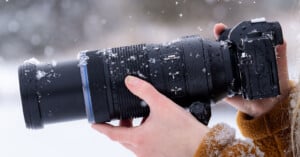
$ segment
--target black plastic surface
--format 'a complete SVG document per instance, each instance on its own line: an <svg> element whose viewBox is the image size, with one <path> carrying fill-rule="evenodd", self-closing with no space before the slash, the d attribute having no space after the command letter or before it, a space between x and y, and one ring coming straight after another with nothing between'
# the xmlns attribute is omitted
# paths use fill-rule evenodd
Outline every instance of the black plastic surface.
<svg viewBox="0 0 300 157"><path fill-rule="evenodd" d="M127 119L147 116L150 110L147 104L129 92L124 83L125 77L129 75L136 76L149 82L158 90L182 107L189 108L195 117L204 123L208 123L210 116L210 108L209 103L212 101L216 102L229 95L241 95L247 99L257 99L278 96L280 93L275 51L275 46L283 43L281 27L278 22L257 22L245 21L230 29L226 29L221 35L219 41L213 41L205 40L198 36L188 36L163 44L145 44L86 52L87 75L82 75L77 61L57 63L57 65L47 64L36 65L27 63L19 67L20 88L26 127L31 128L41 128L44 124L86 118L82 80L87 80L89 92L85 92L91 100L92 119L98 123L106 122L115 119ZM200 111L205 111L202 116Z"/></svg>

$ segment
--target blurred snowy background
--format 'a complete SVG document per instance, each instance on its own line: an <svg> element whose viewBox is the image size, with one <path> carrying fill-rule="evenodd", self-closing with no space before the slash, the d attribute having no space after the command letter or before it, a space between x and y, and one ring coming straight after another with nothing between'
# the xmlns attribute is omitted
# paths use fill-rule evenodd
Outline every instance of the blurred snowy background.
<svg viewBox="0 0 300 157"><path fill-rule="evenodd" d="M202 0L109 0L21 0L0 0L0 157L15 157L19 156L34 157L72 156L77 157L87 156L92 157L111 156L131 157L135 155L91 129L87 120L51 125L42 130L34 131L26 129L24 122L18 87L17 66L27 59L33 57L50 62L54 60L58 61L75 59L78 52L82 50L104 48L142 43L156 43L171 40L181 36L198 34L213 40L213 25L218 22L224 22L230 27L241 21L259 17L265 17L270 21L275 20L281 22L288 45L289 70L292 79L298 78L300 55L300 20L299 3L295 0ZM213 106L213 117L211 125L220 122L226 122L235 128L235 110L222 103Z"/></svg>

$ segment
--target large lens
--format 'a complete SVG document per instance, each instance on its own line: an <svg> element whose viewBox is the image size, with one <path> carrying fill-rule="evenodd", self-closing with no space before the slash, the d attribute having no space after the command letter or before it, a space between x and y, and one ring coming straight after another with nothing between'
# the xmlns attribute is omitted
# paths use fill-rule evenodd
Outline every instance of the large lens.
<svg viewBox="0 0 300 157"><path fill-rule="evenodd" d="M216 101L226 95L228 90L231 86L233 81L232 64L229 50L226 45L222 45L218 42L205 41L201 38L197 36L191 36L182 38L172 42L163 44L156 44L140 45L108 49L96 51L82 52L79 61L60 63L56 65L48 64L39 65L33 64L25 64L19 68L20 85L24 114L27 127L32 128L37 128L42 127L44 123L49 123L83 118L87 115L90 122L105 122L114 119L124 119L147 116L149 109L145 103L128 91L124 84L124 78L128 75L133 75L141 78L151 83L161 92L183 107L187 107L197 101L205 102Z"/></svg>

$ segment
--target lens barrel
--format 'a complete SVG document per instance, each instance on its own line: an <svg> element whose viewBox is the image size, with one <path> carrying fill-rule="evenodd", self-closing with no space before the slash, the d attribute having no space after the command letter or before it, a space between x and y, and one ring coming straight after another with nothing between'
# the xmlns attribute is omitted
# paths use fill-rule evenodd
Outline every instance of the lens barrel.
<svg viewBox="0 0 300 157"><path fill-rule="evenodd" d="M78 66L78 61L74 61L70 62L64 62L56 64L40 64L26 63L19 67L19 80L23 109L24 116L27 128L37 129L42 128L44 124L66 121L85 118L86 116L81 81L80 70Z"/></svg>
<svg viewBox="0 0 300 157"><path fill-rule="evenodd" d="M141 78L151 83L155 88L178 104L183 107L188 107L194 102L198 101L210 103L211 100L217 101L225 96L231 85L233 79L231 59L230 53L227 45L223 45L218 42L209 41L205 41L198 36L189 36L164 44L145 44L93 51L86 52L82 52L80 59L81 75L83 82L86 109L89 121L99 123L109 121L113 119L125 119L137 117L143 117L149 115L149 108L144 105L144 102L129 92L124 83L125 76L132 75Z"/></svg>
<svg viewBox="0 0 300 157"><path fill-rule="evenodd" d="M151 83L155 88L181 106L185 108L189 107L192 103L198 101L210 103L211 100L216 101L224 97L231 86L232 80L234 80L231 57L230 51L226 44L222 44L214 41L207 41L198 36L189 36L164 44L145 44L108 49L94 51L82 52L78 61L66 62L58 63L57 65L49 64L36 64L26 63L19 68L19 73L20 87L25 120L27 128L41 128L45 124L63 121L81 119L87 117L90 123L98 123L110 121L114 119L127 119L137 117L144 117L148 115L150 110L147 104L129 92L124 83L125 76L132 75L141 78Z"/></svg>

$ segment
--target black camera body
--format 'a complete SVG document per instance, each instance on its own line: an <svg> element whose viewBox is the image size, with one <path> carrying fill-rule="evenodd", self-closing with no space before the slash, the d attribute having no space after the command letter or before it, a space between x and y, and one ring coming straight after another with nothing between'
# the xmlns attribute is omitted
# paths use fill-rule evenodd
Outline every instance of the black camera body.
<svg viewBox="0 0 300 157"><path fill-rule="evenodd" d="M277 66L275 51L275 46L278 45L283 44L283 37L281 28L278 23L268 23L263 19L254 19L254 20L242 22L232 29L228 29L223 32L219 40L227 42L234 49L230 51L237 53L235 55L238 67L236 75L240 76L239 84L238 82L237 85L241 85L240 91L244 98L249 99L256 99L276 96L280 94ZM240 93L234 89L233 87L234 93Z"/></svg>
<svg viewBox="0 0 300 157"><path fill-rule="evenodd" d="M230 29L226 29L221 35L218 41L205 40L198 36L188 36L163 44L144 44L108 49L80 52L79 61L62 62L56 65L48 64L38 64L26 63L19 68L20 87L25 120L28 128L41 128L43 124L78 119L87 117L91 123L99 123L106 122L116 119L126 119L147 116L150 111L148 106L141 100L129 92L124 83L124 78L129 75L137 76L151 83L155 88L181 106L190 109L191 113L202 123L207 124L210 118L210 102L219 100L227 96L241 95L246 99L258 99L278 96L280 92L276 60L275 46L283 43L282 31L279 22L267 22L263 19L245 21ZM37 77L42 72L44 77Z"/></svg>

